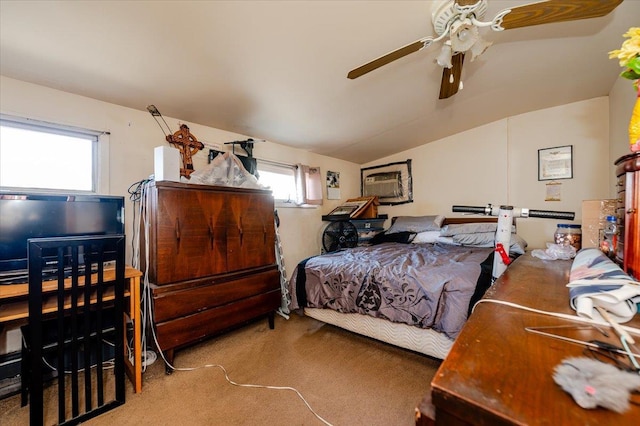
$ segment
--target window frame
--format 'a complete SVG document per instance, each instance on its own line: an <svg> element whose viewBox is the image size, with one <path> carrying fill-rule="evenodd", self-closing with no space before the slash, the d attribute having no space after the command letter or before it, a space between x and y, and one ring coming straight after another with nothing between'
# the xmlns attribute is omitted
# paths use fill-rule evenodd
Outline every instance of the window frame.
<svg viewBox="0 0 640 426"><path fill-rule="evenodd" d="M269 160L257 159L257 167L258 173L263 172L267 172L285 175L289 175L289 173L278 173L286 171L290 172L290 176L294 179L294 185L295 187L293 193L294 197L297 197L297 189L298 185L295 173L296 169L296 166L272 161ZM274 197L274 201L277 207L298 207L297 200L290 197L289 199L282 199Z"/></svg>
<svg viewBox="0 0 640 426"><path fill-rule="evenodd" d="M274 173L278 173L278 171L287 171L287 176L290 172L294 180L293 198L285 199L274 198L275 207L305 208L315 208L322 204L322 187L320 186L318 190L321 198L317 200L310 200L306 199L308 190L307 186L309 185L308 180L309 169L313 169L319 176L320 172L320 168L307 166L300 164L289 164L281 163L269 160L257 159L257 168L258 172L262 171Z"/></svg>
<svg viewBox="0 0 640 426"><path fill-rule="evenodd" d="M9 127L50 134L75 137L85 139L91 144L91 190L84 190L65 188L52 188L36 187L12 186L0 185L1 190L20 191L33 191L56 194L62 193L69 194L91 194L108 193L108 176L104 173L108 171L108 158L109 132L94 130L38 120L22 117L12 116L4 114L0 114L0 126Z"/></svg>

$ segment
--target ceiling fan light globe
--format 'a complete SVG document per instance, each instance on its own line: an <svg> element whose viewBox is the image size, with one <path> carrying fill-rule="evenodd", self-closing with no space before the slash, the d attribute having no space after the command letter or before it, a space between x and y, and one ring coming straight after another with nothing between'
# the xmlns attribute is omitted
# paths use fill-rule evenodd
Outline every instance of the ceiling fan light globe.
<svg viewBox="0 0 640 426"><path fill-rule="evenodd" d="M466 20L453 23L451 31L450 38L452 50L455 52L465 52L473 46L479 38L478 28L473 25L467 18Z"/></svg>
<svg viewBox="0 0 640 426"><path fill-rule="evenodd" d="M436 60L439 66L446 68L452 68L452 51L451 44L448 42L444 43Z"/></svg>
<svg viewBox="0 0 640 426"><path fill-rule="evenodd" d="M480 37L479 37L475 44L470 48L471 57L471 61L472 61L477 57L483 54L493 43L487 41Z"/></svg>

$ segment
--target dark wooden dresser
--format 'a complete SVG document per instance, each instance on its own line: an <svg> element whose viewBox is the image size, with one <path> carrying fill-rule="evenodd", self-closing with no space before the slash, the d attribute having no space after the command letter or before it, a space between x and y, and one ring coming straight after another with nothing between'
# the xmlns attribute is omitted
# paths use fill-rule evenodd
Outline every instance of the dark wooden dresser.
<svg viewBox="0 0 640 426"><path fill-rule="evenodd" d="M617 192L617 216L620 227L620 234L616 254L618 260L623 266L623 270L640 281L640 153L636 152L622 157L616 160Z"/></svg>
<svg viewBox="0 0 640 426"><path fill-rule="evenodd" d="M581 340L597 339L620 345L616 335L608 328L609 337L605 337L592 327L584 328L582 324L504 305L485 302L477 306L433 379L431 397L435 410L435 423L441 425L638 425L640 418L640 406L634 404L623 414L604 409L583 409L552 380L553 371L566 357L583 356L583 346L526 331L527 327L554 334ZM516 260L486 293L485 299L500 300L536 309L575 315L569 304L567 284L572 261L542 261L527 253ZM640 314L625 325L640 328Z"/></svg>
<svg viewBox="0 0 640 426"><path fill-rule="evenodd" d="M153 318L159 346L169 362L173 364L174 350L264 315L268 315L269 323L273 329L274 313L281 303L280 278L275 256L274 201L269 191L163 182L156 182L148 185L146 199L149 221L148 239L149 263L148 276L153 295ZM144 272L146 259L144 224L141 233L141 256Z"/></svg>

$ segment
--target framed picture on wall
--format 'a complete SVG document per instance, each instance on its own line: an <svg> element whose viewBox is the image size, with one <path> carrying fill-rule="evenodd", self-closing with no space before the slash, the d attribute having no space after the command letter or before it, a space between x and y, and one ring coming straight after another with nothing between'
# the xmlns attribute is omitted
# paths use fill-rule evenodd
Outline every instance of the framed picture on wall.
<svg viewBox="0 0 640 426"><path fill-rule="evenodd" d="M550 180L569 179L573 179L573 160L572 145L565 146L562 146L538 150L538 180L541 181Z"/></svg>

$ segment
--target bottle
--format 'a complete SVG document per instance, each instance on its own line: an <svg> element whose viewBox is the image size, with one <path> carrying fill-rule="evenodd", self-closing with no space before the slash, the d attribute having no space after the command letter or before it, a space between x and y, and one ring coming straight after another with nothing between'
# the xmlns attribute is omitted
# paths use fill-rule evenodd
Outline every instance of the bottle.
<svg viewBox="0 0 640 426"><path fill-rule="evenodd" d="M581 240L582 234L581 225L573 224L558 224L556 230L554 234L554 240L555 244L562 246L573 246L578 252L581 248Z"/></svg>
<svg viewBox="0 0 640 426"><path fill-rule="evenodd" d="M613 259L616 255L617 235L617 223L616 216L606 216L606 222L604 226L604 235L603 239L601 243L601 250L609 257Z"/></svg>

